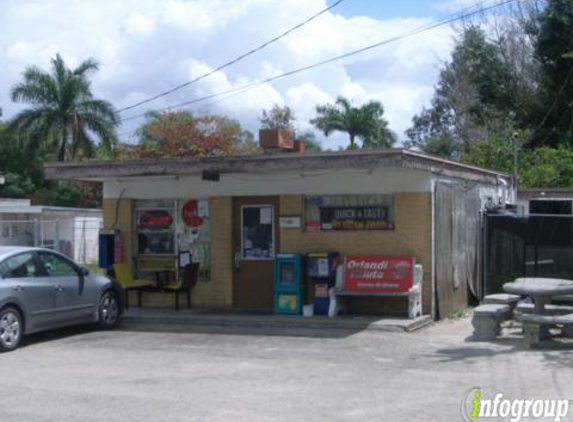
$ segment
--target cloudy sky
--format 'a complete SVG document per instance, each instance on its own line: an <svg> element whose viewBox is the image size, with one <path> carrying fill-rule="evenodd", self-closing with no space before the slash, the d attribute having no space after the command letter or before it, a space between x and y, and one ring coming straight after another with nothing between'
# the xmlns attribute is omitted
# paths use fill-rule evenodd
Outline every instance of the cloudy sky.
<svg viewBox="0 0 573 422"><path fill-rule="evenodd" d="M100 62L100 71L92 77L95 96L109 100L119 110L201 75L278 35L332 4L335 0L11 0L0 0L0 105L7 120L24 106L12 103L9 96L10 87L18 82L25 67L35 65L48 70L50 58L60 52L68 65L75 66L88 57ZM453 29L445 26L340 61L256 87L240 94L218 97L187 106L198 113L220 113L239 120L248 130L257 131L260 112L276 103L289 105L295 112L299 131L309 129L316 105L333 101L339 95L348 96L357 106L371 99L382 101L391 127L402 140L412 118L431 98L441 62L448 59L452 46ZM399 35L442 18L473 3L467 0L344 0L341 4L286 37L236 64L170 95L120 114L126 120L118 131L123 141L134 140L133 132L143 121L139 115L150 109L160 109L236 88L333 57ZM348 142L343 136L320 137L325 147L334 149Z"/></svg>

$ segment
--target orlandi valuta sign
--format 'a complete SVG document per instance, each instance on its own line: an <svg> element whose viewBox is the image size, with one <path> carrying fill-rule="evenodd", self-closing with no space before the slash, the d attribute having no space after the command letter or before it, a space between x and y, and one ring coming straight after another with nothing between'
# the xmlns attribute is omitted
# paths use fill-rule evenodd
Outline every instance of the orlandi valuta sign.
<svg viewBox="0 0 573 422"><path fill-rule="evenodd" d="M365 293L405 293L411 288L413 281L413 271L415 263L415 257L411 256L346 256L344 259L344 290L348 292Z"/></svg>

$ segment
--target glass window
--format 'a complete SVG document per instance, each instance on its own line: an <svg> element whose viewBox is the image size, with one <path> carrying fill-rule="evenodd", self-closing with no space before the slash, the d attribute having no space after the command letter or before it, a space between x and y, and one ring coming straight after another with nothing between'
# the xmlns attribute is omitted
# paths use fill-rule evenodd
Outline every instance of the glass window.
<svg viewBox="0 0 573 422"><path fill-rule="evenodd" d="M274 259L274 211L272 206L243 206L241 214L242 246L242 255L243 259Z"/></svg>
<svg viewBox="0 0 573 422"><path fill-rule="evenodd" d="M36 277L38 274L38 269L36 265L33 253L23 253L6 259L0 267L0 272L3 278L21 278Z"/></svg>
<svg viewBox="0 0 573 422"><path fill-rule="evenodd" d="M43 269L46 276L53 277L61 277L78 276L77 267L73 264L64 258L57 255L44 252L41 252L38 254L40 263Z"/></svg>
<svg viewBox="0 0 573 422"><path fill-rule="evenodd" d="M279 275L280 273L280 284L283 285L291 286L296 282L295 277L295 265L290 262L284 262L280 264Z"/></svg>
<svg viewBox="0 0 573 422"><path fill-rule="evenodd" d="M137 201L135 215L136 225L137 255L173 255L175 252L174 234L176 225L174 209L175 209L175 201L160 201Z"/></svg>

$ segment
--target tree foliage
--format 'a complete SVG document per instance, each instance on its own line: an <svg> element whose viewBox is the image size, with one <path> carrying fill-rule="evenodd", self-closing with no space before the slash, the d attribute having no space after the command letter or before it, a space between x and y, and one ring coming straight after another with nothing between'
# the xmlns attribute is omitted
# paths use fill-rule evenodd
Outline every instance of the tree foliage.
<svg viewBox="0 0 573 422"><path fill-rule="evenodd" d="M462 154L468 154L474 143L504 129L509 121L515 108L514 87L511 70L502 57L501 50L494 44L488 41L483 30L475 25L464 29L453 52L451 61L446 63L439 76L439 80L429 108L425 109L413 118L413 126L406 132L409 139L408 146L418 147L424 151L442 154L454 158L460 158Z"/></svg>
<svg viewBox="0 0 573 422"><path fill-rule="evenodd" d="M362 140L362 148L389 148L396 142L396 136L388 127L388 123L383 116L384 109L381 103L377 101L371 101L359 107L354 107L346 97L339 96L334 104L318 105L316 108L317 117L310 122L327 136L336 131L343 132L348 134L350 143L349 148L352 149L358 148L356 141L358 139Z"/></svg>
<svg viewBox="0 0 573 422"><path fill-rule="evenodd" d="M10 123L10 127L15 133L21 147L34 154L39 152L51 159L66 161L82 157L92 157L95 153L95 136L108 150L112 149L116 141L115 129L120 122L111 104L106 101L94 98L88 76L98 70L98 64L92 60L86 60L73 70L67 68L60 54L51 60L51 72L48 73L34 66L27 68L23 74L23 81L15 85L10 92L12 100L28 104L32 106L18 113Z"/></svg>
<svg viewBox="0 0 573 422"><path fill-rule="evenodd" d="M564 142L573 147L573 2L569 0L548 0L546 7L538 17L529 24L530 31L536 37L535 48L535 56L540 64L541 78L538 92L539 98L535 122L539 126L531 141L532 145L547 145L554 146Z"/></svg>
<svg viewBox="0 0 573 422"><path fill-rule="evenodd" d="M295 124L296 118L291 108L285 105L281 106L275 103L270 110L262 110L261 116L259 119L262 129L278 129L295 130Z"/></svg>
<svg viewBox="0 0 573 422"><path fill-rule="evenodd" d="M231 155L256 153L258 149L250 132L243 129L237 121L218 115L194 116L191 112L185 111L164 112L162 113L153 111L147 113L145 122L138 130L139 141L137 145L122 144L120 156L128 158L162 158L188 156L198 156Z"/></svg>

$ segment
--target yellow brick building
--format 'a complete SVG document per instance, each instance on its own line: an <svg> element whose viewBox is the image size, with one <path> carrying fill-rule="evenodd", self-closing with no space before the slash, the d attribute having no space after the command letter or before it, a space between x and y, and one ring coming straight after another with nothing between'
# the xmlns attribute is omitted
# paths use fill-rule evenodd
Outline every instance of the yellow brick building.
<svg viewBox="0 0 573 422"><path fill-rule="evenodd" d="M121 234L121 259L143 265L146 259L165 260L175 267L178 254L190 243L193 257L199 253L209 271L192 290L192 306L206 308L270 308L269 295L272 290L272 259L276 253L301 253L336 250L340 255L410 255L423 266L423 312L440 318L467 304L468 290L478 282L479 272L476 266L466 264L478 254L473 237L479 235L477 226L468 231L465 222L474 221L487 202L498 203L513 202L514 196L510 178L502 174L405 150L375 150L302 154L290 153L242 157L220 157L110 162L51 164L46 167L47 176L52 179L102 181L104 186L104 228ZM367 205L384 211L383 227L340 230L328 220L324 209L337 207L316 205L317 201L323 204L349 204L345 208ZM356 313L406 314L407 301L399 298L373 297L366 296L351 299L349 310ZM261 238L248 223L254 216L270 226L265 247L255 245ZM172 306L172 297L162 294L145 294L143 306ZM184 218L190 208L200 225ZM467 246L453 248L454 244Z"/></svg>

